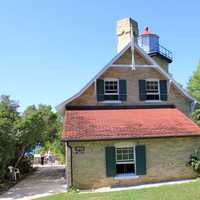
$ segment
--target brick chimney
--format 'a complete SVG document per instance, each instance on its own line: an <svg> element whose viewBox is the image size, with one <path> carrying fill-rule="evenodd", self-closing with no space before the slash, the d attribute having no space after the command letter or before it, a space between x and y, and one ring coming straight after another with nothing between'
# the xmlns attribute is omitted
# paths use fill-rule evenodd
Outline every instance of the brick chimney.
<svg viewBox="0 0 200 200"><path fill-rule="evenodd" d="M137 39L139 32L138 27L138 23L136 21L129 17L130 18L125 18L118 21L117 24L117 52L120 52L131 40L131 34L133 34L135 42L137 41Z"/></svg>

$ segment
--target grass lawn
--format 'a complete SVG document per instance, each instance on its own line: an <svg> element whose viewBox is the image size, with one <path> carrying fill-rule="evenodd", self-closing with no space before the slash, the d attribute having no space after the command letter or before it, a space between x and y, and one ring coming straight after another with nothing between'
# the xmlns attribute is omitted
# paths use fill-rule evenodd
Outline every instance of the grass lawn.
<svg viewBox="0 0 200 200"><path fill-rule="evenodd" d="M200 200L200 180L199 180L195 182L181 184L171 185L162 186L150 188L135 190L130 190L114 192L100 193L74 193L76 192L63 193L56 195L40 198L36 200Z"/></svg>

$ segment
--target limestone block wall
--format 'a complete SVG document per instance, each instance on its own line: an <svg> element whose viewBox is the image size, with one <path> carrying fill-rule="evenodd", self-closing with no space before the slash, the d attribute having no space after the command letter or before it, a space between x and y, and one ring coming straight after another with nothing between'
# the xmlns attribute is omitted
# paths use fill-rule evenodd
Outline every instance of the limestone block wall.
<svg viewBox="0 0 200 200"><path fill-rule="evenodd" d="M153 56L152 58L157 62L159 66L160 66L167 72L169 72L169 64L166 60L161 58L158 56Z"/></svg>
<svg viewBox="0 0 200 200"><path fill-rule="evenodd" d="M83 189L105 187L105 186L126 185L131 185L143 183L171 180L190 178L196 177L197 175L187 164L190 156L193 151L200 146L200 137L180 137L178 138L172 138L136 139L120 141L116 140L117 141L78 142L70 142L73 148L72 152L73 156L72 164L73 162L73 184L78 187ZM124 179L119 179L111 177L106 177L105 149L106 146L111 145L131 145L142 144L146 145L147 174L136 178ZM85 152L82 154L75 154L75 146L85 146Z"/></svg>
<svg viewBox="0 0 200 200"><path fill-rule="evenodd" d="M115 67L111 67L104 73L102 75L99 79L110 78L124 79L127 80L127 101L121 102L120 106L121 105L137 105L135 104L141 105L145 104L147 105L152 103L147 102L139 100L139 89L138 80L149 79L147 78L159 79L163 80L166 78L162 75L156 70L152 68L145 68L133 70L130 68L125 67L123 68ZM191 109L191 102L182 94L171 84L170 89L168 95L168 101L166 101L154 102L153 104L175 104L179 110L183 112L188 115L190 113ZM96 98L96 90L95 81L82 95L71 102L67 105L90 105L97 106L108 105L104 102L98 102Z"/></svg>

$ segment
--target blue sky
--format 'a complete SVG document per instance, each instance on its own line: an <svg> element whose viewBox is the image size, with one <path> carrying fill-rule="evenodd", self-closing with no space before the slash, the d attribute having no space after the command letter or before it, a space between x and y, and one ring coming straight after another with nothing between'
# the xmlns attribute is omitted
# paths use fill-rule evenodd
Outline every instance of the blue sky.
<svg viewBox="0 0 200 200"><path fill-rule="evenodd" d="M116 53L116 21L125 17L130 16L136 20L139 24L140 31L143 31L144 26L148 25L153 32L157 33L160 37L160 42L169 49L172 50L175 58L170 67L170 71L173 75L175 79L185 86L196 67L200 54L200 12L199 14L200 1L196 0L190 1L182 1L166 0L162 2L158 0L145 1L125 0L121 1L111 0L92 1L86 0L73 1L63 0L15 0L0 1L0 90L0 94L10 94L12 99L18 100L21 106L21 110L25 109L27 105L43 103L52 105L53 107L80 90Z"/></svg>

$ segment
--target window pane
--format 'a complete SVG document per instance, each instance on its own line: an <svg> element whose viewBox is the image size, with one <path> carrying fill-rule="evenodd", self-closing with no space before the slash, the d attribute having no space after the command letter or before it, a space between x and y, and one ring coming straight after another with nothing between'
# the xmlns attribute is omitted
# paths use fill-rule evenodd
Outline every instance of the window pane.
<svg viewBox="0 0 200 200"><path fill-rule="evenodd" d="M146 81L146 91L149 92L157 93L158 91L158 81Z"/></svg>
<svg viewBox="0 0 200 200"><path fill-rule="evenodd" d="M129 154L129 159L133 160L134 159L133 154Z"/></svg>
<svg viewBox="0 0 200 200"><path fill-rule="evenodd" d="M133 147L128 147L123 148L117 148L116 153L116 158L117 162L134 162L134 156Z"/></svg>
<svg viewBox="0 0 200 200"><path fill-rule="evenodd" d="M119 174L136 173L135 172L135 164L117 164L116 167L116 173Z"/></svg>
<svg viewBox="0 0 200 200"><path fill-rule="evenodd" d="M128 160L128 154L124 154L123 156L123 160Z"/></svg>
<svg viewBox="0 0 200 200"><path fill-rule="evenodd" d="M122 155L120 154L117 155L117 160L122 160Z"/></svg>
<svg viewBox="0 0 200 200"><path fill-rule="evenodd" d="M117 80L115 81L105 81L105 94L118 94L118 81Z"/></svg>
<svg viewBox="0 0 200 200"><path fill-rule="evenodd" d="M159 100L159 86L158 81L146 81L146 100Z"/></svg>
<svg viewBox="0 0 200 200"><path fill-rule="evenodd" d="M124 155L126 153L128 153L128 149L124 148L123 151Z"/></svg>
<svg viewBox="0 0 200 200"><path fill-rule="evenodd" d="M147 94L146 96L146 100L159 100L159 95Z"/></svg>

